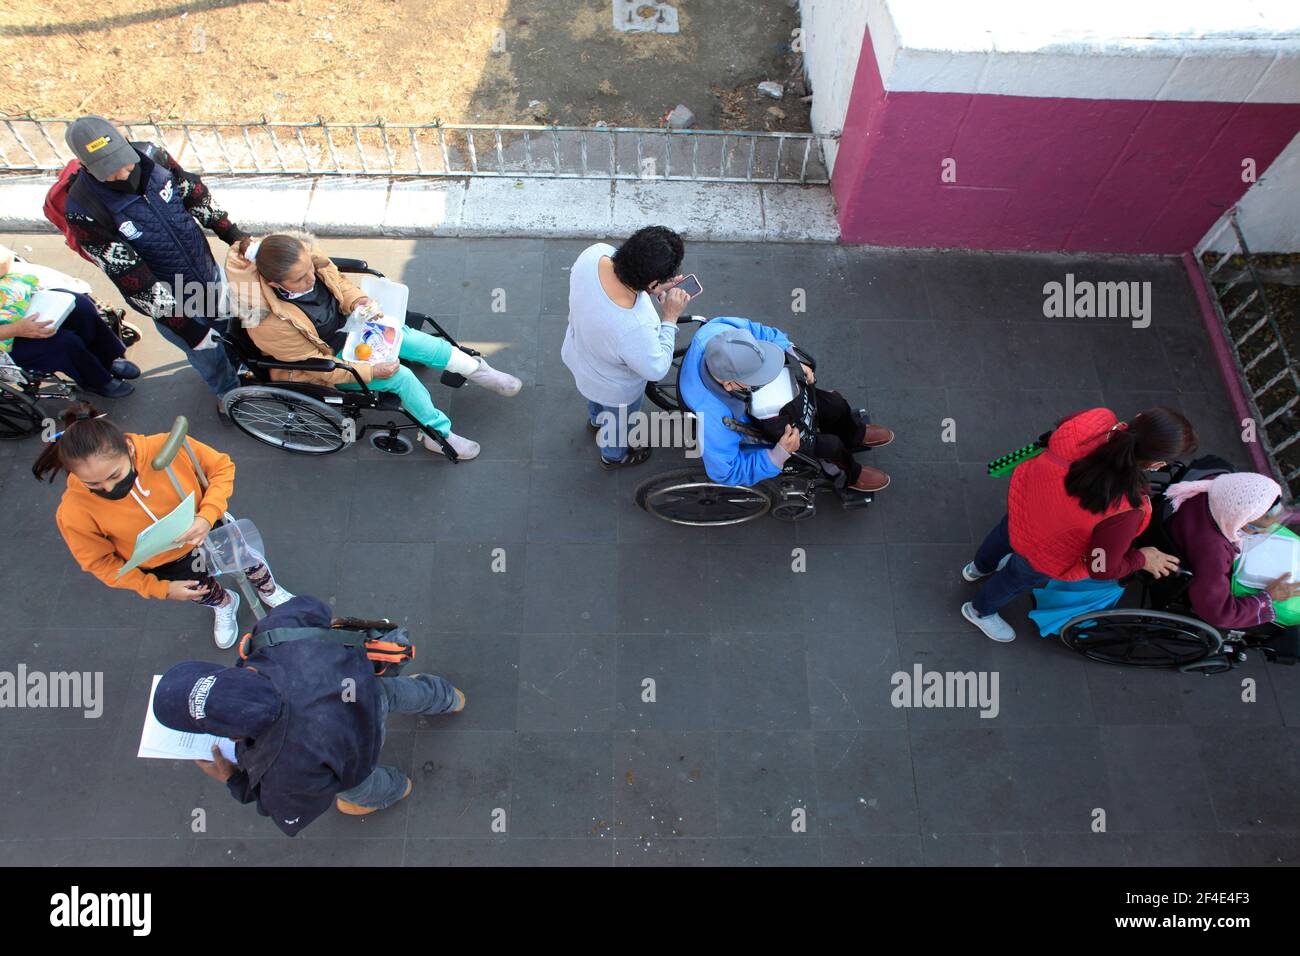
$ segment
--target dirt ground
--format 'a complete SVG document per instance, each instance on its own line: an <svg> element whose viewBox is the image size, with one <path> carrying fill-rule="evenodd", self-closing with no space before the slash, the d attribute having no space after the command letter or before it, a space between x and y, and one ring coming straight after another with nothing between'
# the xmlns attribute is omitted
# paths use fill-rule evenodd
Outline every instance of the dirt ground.
<svg viewBox="0 0 1300 956"><path fill-rule="evenodd" d="M328 4L294 0L102 0L93 6L74 0L9 0L0 7L0 58L10 67L0 100L0 113L61 117L96 112L116 119L175 118L240 121L244 119L418 122L596 124L656 127L678 102L695 111L697 128L808 130L800 56L789 48L799 14L788 0L677 0L680 34L617 33L612 26L611 0L336 0ZM756 85L763 80L785 81L787 92L779 102L758 95Z"/></svg>

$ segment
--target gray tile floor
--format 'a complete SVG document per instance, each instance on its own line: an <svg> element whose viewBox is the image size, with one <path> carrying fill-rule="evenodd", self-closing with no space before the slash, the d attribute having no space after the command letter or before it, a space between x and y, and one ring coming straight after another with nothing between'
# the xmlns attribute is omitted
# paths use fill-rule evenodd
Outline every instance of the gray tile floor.
<svg viewBox="0 0 1300 956"><path fill-rule="evenodd" d="M1205 678L1104 668L1032 635L1019 607L1020 641L995 646L961 621L959 568L1003 508L1004 483L983 476L983 462L1032 438L1069 410L1105 403L1125 415L1160 401L1193 415L1206 448L1242 461L1237 430L1209 357L1192 296L1177 260L872 252L840 247L691 245L686 265L707 287L699 309L777 324L820 358L819 377L865 403L900 439L874 457L896 480L867 512L843 513L830 501L812 521L696 532L659 523L633 506L631 489L647 473L680 465L681 453L662 450L640 470L599 472L578 399L558 355L565 320L568 266L583 243L567 241L334 241L329 251L362 257L411 286L413 301L527 383L519 399L433 387L459 431L483 442L482 459L455 468L424 454L388 459L363 444L323 460L289 457L218 424L198 377L152 330L134 353L148 371L135 396L112 406L127 429L155 433L187 413L196 436L234 455L239 467L233 510L261 526L276 573L290 589L328 597L342 612L400 618L418 635L421 665L451 678L469 694L461 717L394 720L385 755L415 777L412 799L366 819L329 813L292 841L188 765L134 758L150 677L181 658L222 659L210 642L208 611L112 592L75 568L52 523L58 492L30 478L37 441L0 446L9 597L0 668L103 670L108 705L98 721L59 711L4 711L0 748L0 859L7 863L164 864L1259 864L1300 858L1300 672L1253 660L1233 675ZM1153 326L1139 331L1113 320L1046 320L1042 284L1065 276L1153 283ZM997 670L1002 710L990 721L969 710L903 710L890 706L891 674L918 664L937 670ZM82 274L114 300L96 273L46 236L2 238L42 261ZM207 833L190 832L193 809L207 811ZM792 572L792 548L805 548L807 573ZM1107 833L1090 832L1095 808L1106 810ZM1242 678L1256 681L1256 702L1242 703ZM505 549L506 573L490 570L495 549ZM944 419L955 421L957 442L941 441ZM806 295L807 312L790 311L796 288ZM506 313L492 311L495 289L505 289ZM492 831L496 810L505 811L507 834ZM656 701L641 700L645 679L655 680ZM806 816L805 833L791 829L796 809Z"/></svg>

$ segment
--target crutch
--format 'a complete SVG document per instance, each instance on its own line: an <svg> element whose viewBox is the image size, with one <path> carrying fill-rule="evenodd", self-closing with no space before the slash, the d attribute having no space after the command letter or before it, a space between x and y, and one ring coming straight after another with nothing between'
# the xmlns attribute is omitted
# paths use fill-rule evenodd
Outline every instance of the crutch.
<svg viewBox="0 0 1300 956"><path fill-rule="evenodd" d="M166 472L182 501L187 496L170 466L183 447L195 471L201 490L206 491L210 484L188 440L188 419L184 416L177 416L166 441L150 464L156 470ZM236 560L234 570L218 571L232 576L256 617L260 619L265 616L266 611L242 568L243 562ZM203 550L205 563L214 564L210 543L205 539ZM225 516L228 524L233 524L235 520L227 511ZM250 545L248 551L256 553Z"/></svg>

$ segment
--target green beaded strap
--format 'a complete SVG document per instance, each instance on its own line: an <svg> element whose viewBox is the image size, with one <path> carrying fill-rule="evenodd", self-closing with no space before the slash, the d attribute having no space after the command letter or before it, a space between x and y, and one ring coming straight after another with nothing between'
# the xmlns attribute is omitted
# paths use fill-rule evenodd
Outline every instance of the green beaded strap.
<svg viewBox="0 0 1300 956"><path fill-rule="evenodd" d="M987 466L987 474L991 477L1004 477L1010 474L1016 466L1025 461L1040 454L1046 450L1046 444L1042 439L1038 439L1013 452L998 457L989 462Z"/></svg>

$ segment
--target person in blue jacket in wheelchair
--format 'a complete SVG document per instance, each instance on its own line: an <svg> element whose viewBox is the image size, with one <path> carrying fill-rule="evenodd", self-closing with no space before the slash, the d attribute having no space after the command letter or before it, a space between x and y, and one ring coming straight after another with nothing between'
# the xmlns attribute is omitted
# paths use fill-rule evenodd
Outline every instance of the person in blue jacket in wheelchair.
<svg viewBox="0 0 1300 956"><path fill-rule="evenodd" d="M718 317L702 325L682 359L678 391L687 408L696 413L703 465L712 481L748 487L779 475L788 458L796 451L836 465L846 473L849 489L868 493L883 490L891 481L884 471L856 462L854 453L890 443L895 436L888 427L866 423L838 392L816 388L814 370L804 362L783 331L739 317ZM773 418L758 420L751 413L750 400L754 391L774 381L788 363L797 364L802 373L798 388L812 389L815 413L814 429L797 421L791 413L796 402L789 403ZM756 443L726 425L729 417L769 435L776 443L770 446Z"/></svg>

